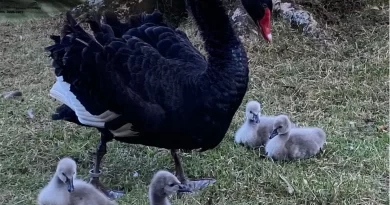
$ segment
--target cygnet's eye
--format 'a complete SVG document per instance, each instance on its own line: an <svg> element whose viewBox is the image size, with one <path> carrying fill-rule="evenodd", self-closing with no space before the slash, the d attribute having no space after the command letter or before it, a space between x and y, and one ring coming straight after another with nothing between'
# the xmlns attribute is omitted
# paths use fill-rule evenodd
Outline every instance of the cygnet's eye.
<svg viewBox="0 0 390 205"><path fill-rule="evenodd" d="M176 184L172 183L168 185L171 187L176 186L174 185Z"/></svg>

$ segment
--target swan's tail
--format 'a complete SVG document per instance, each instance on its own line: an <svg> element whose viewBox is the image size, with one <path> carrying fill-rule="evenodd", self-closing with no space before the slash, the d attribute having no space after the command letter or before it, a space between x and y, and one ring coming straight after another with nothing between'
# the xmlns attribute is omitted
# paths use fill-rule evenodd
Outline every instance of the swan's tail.
<svg viewBox="0 0 390 205"><path fill-rule="evenodd" d="M100 78L99 73L103 70L106 64L104 56L103 46L77 24L73 17L67 11L67 23L63 26L62 37L56 36L51 36L55 43L44 49L50 52L50 56L53 60L52 65L54 68L57 80L50 91L51 96L63 103L74 111L80 123L91 126L103 128L105 121L115 119L119 115L109 110L107 101L100 95L101 83L98 82ZM74 122L74 119L69 119Z"/></svg>
<svg viewBox="0 0 390 205"><path fill-rule="evenodd" d="M74 123L80 125L84 126L78 119L76 113L69 107L65 104L60 105L62 106L57 107L55 113L54 112L51 116L52 120L63 120Z"/></svg>
<svg viewBox="0 0 390 205"><path fill-rule="evenodd" d="M127 24L121 24L114 14L109 12L105 12L105 22L101 23L96 20L89 20L90 27L93 32L93 36L86 32L75 20L68 11L66 14L67 22L64 26L62 32L62 36L51 36L55 44L45 48L50 54L57 80L50 91L50 95L61 102L65 105L57 109L58 113L52 119L62 119L76 123L99 128L105 128L105 123L117 119L121 116L114 111L119 109L110 102L112 93L104 92L110 84L106 84L107 72L107 60L120 48L126 43L126 40L120 36L125 31L142 25L147 23L163 25L161 13L157 12L150 14L145 13L132 17ZM76 120L73 114L77 116ZM70 112L70 108L74 113Z"/></svg>

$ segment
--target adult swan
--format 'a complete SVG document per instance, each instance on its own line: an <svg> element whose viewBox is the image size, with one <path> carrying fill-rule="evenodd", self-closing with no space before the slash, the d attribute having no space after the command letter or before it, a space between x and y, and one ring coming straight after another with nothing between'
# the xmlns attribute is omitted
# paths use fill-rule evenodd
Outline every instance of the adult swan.
<svg viewBox="0 0 390 205"><path fill-rule="evenodd" d="M193 191L208 185L206 179L190 181L186 178L176 150L180 149L204 151L215 148L223 139L235 113L242 101L248 87L248 62L246 53L242 44L235 34L220 0L188 0L188 5L203 38L207 55L207 60L191 43L183 32L172 28L161 22L161 14L157 12L150 14L142 14L128 23L120 23L112 13L106 14L106 24L95 21L89 21L94 37L80 27L71 15L67 12L67 22L64 26L62 36L50 36L56 43L45 49L50 52L57 81L50 91L51 96L63 103L53 116L53 120L65 120L85 126L96 127L101 133L101 139L97 149L95 165L91 172L91 182L99 187L100 163L106 152L106 143L114 139L123 142L169 149L175 162L176 174L181 182L191 187Z"/></svg>

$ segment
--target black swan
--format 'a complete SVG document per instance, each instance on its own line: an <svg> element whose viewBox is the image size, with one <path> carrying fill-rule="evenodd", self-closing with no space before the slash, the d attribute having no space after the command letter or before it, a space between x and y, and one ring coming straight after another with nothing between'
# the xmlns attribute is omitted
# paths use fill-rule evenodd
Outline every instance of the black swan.
<svg viewBox="0 0 390 205"><path fill-rule="evenodd" d="M258 27L259 31L267 42L272 42L271 25L271 21L273 5L272 0L241 0L243 6L249 15Z"/></svg>
<svg viewBox="0 0 390 205"><path fill-rule="evenodd" d="M89 21L94 36L90 35L79 26L68 11L67 22L63 27L62 36L51 36L55 43L45 49L49 51L57 80L50 91L51 96L63 103L52 116L52 120L65 120L84 126L96 127L101 133L101 138L98 144L94 169L91 170L91 183L105 191L99 180L101 160L106 153L106 143L114 139L122 142L170 149L175 163L176 174L181 182L189 186L194 191L204 187L215 179L206 179L190 181L186 178L177 153L177 149L204 151L215 148L223 140L235 113L242 101L248 87L248 59L243 46L232 27L221 1L217 0L188 0L187 4L197 24L204 41L207 54L207 60L190 42L184 32L172 28L162 23L161 13L142 14L132 19L127 24L119 22L112 12L105 13L105 23ZM112 192L104 192L112 197Z"/></svg>

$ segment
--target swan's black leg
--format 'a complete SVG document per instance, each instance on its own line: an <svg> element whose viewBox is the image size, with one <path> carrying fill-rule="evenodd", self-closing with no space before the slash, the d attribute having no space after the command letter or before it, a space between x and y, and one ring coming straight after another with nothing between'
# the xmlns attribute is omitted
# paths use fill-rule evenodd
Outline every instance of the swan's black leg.
<svg viewBox="0 0 390 205"><path fill-rule="evenodd" d="M96 152L96 156L94 162L94 168L90 170L90 183L107 195L109 198L114 199L121 197L124 193L119 191L110 190L106 189L104 185L100 182L99 178L102 173L100 169L101 160L102 160L104 156L107 152L107 148L106 144L113 139L113 137L111 133L106 133L105 131L101 130L101 138L98 144Z"/></svg>
<svg viewBox="0 0 390 205"><path fill-rule="evenodd" d="M324 153L324 148L322 147L320 147L319 151L322 153Z"/></svg>
<svg viewBox="0 0 390 205"><path fill-rule="evenodd" d="M195 180L188 180L184 173L184 171L181 162L177 153L177 150L173 149L172 148L171 152L175 165L175 169L176 175L180 182L190 187L192 192L194 192L204 188L211 184L215 183L217 181L214 179L210 178L206 178ZM180 192L179 194L178 192L178 196L181 196Z"/></svg>
<svg viewBox="0 0 390 205"><path fill-rule="evenodd" d="M171 150L171 154L173 158L175 165L175 170L177 178L182 182L182 183L186 181L186 177L184 175L184 171L182 167L182 165L177 153L177 150Z"/></svg>

